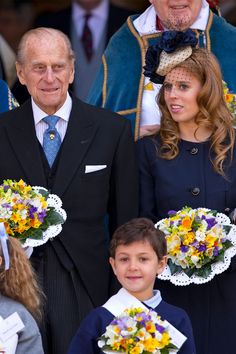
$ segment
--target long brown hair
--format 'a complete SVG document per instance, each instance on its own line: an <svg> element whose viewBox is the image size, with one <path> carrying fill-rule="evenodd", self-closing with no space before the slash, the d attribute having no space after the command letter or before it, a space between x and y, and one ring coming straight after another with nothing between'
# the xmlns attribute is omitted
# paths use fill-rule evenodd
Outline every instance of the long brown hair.
<svg viewBox="0 0 236 354"><path fill-rule="evenodd" d="M37 283L36 276L28 259L19 241L14 238L9 236L8 243L8 247L10 262L10 268L7 270L5 270L5 265L4 258L2 253L1 244L0 247L0 255L3 261L0 267L0 293L5 296L10 298L20 303L26 307L26 308L39 323L42 318L41 303L42 293Z"/></svg>
<svg viewBox="0 0 236 354"><path fill-rule="evenodd" d="M212 132L210 140L211 141L210 152L213 153L210 158L216 172L225 177L224 163L227 159L232 160L235 137L235 132L232 123L232 117L227 107L224 97L221 71L217 60L213 54L202 48L195 48L190 57L175 67L186 69L198 79L203 86L198 97L197 101L199 108L199 112L196 117L195 121L199 127L204 127L208 129ZM179 152L179 145L180 137L178 125L172 118L165 101L164 96L164 87L162 87L158 98L158 102L162 115L160 130L159 132L162 145L159 152L161 157L170 160L176 157Z"/></svg>

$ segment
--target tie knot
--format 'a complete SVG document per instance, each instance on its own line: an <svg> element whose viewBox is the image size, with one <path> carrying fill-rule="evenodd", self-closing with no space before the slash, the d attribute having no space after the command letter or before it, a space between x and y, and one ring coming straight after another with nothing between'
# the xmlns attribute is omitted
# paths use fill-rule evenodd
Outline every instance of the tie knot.
<svg viewBox="0 0 236 354"><path fill-rule="evenodd" d="M51 116L47 116L43 118L43 121L48 124L49 128L51 129L55 129L55 127L57 123L60 118L60 117L53 115L49 115Z"/></svg>
<svg viewBox="0 0 236 354"><path fill-rule="evenodd" d="M91 16L92 16L91 13L87 13L84 15L85 21L86 24Z"/></svg>

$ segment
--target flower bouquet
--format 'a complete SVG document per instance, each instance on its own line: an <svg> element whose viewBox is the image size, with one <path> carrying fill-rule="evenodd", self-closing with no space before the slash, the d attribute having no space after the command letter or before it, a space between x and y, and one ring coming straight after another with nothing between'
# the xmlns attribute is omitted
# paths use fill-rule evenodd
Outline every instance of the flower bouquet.
<svg viewBox="0 0 236 354"><path fill-rule="evenodd" d="M31 246L32 247L41 245L46 242L49 238L54 237L59 234L62 228L61 224L63 224L66 219L66 212L61 208L62 202L58 196L51 194L44 187L33 187L26 184L23 180L15 181L8 179L9 180L4 180L2 185L0 185L0 222L4 223L7 235L17 238L22 243L23 247Z"/></svg>
<svg viewBox="0 0 236 354"><path fill-rule="evenodd" d="M98 346L106 353L147 354L155 353L156 354L160 354L177 353L177 347L172 342L170 334L168 330L168 324L166 321L162 321L155 311L141 308L130 308L125 310L122 314L114 318L110 325L106 327L106 332L99 339Z"/></svg>
<svg viewBox="0 0 236 354"><path fill-rule="evenodd" d="M236 122L236 94L234 94L230 92L228 87L226 83L226 82L223 81L223 84L224 96L227 106L229 110L232 115L233 119L233 123L235 126Z"/></svg>
<svg viewBox="0 0 236 354"><path fill-rule="evenodd" d="M167 279L176 285L187 285L191 283L201 284L210 281L216 274L220 274L229 267L231 261L231 257L236 254L236 226L230 224L230 220L226 215L204 208L193 209L189 207L185 207L178 211L169 211L169 218L159 221L155 226L165 233L167 244L168 264L165 270L159 277L161 279Z"/></svg>

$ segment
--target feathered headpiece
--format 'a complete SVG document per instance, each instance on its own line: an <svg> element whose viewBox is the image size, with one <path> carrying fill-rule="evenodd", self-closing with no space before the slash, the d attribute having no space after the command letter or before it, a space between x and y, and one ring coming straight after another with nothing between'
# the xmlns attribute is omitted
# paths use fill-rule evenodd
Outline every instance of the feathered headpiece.
<svg viewBox="0 0 236 354"><path fill-rule="evenodd" d="M160 39L156 44L149 47L147 51L145 59L144 74L145 76L149 77L152 82L157 83L163 83L165 75L172 70L176 66L191 56L192 52L192 48L196 47L198 41L195 33L190 29L184 31L164 31Z"/></svg>

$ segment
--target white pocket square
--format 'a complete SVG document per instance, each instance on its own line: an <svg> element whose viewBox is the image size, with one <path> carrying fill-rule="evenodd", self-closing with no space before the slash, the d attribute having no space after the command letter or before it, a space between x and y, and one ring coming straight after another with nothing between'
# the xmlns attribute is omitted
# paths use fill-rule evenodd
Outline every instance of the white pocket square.
<svg viewBox="0 0 236 354"><path fill-rule="evenodd" d="M86 165L85 168L85 173L89 173L101 170L106 168L108 166L106 165Z"/></svg>

